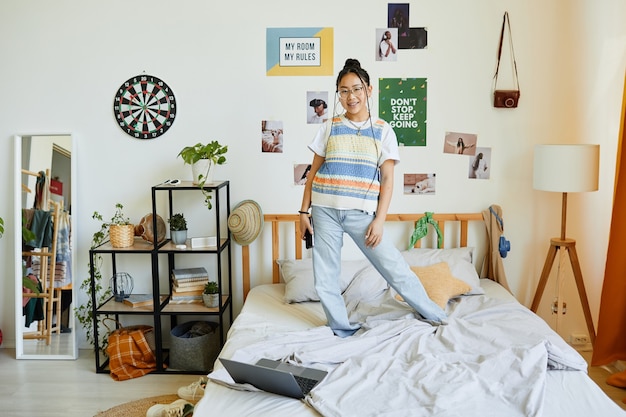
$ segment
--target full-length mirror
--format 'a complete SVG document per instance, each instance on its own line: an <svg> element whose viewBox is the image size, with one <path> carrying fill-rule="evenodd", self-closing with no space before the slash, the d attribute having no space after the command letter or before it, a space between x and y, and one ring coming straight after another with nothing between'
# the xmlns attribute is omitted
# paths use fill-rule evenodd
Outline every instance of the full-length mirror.
<svg viewBox="0 0 626 417"><path fill-rule="evenodd" d="M75 359L78 353L74 325L74 254L72 236L75 232L72 214L75 196L73 182L75 178L74 144L71 134L57 135L24 135L15 137L15 190L15 253L16 358L21 359Z"/></svg>

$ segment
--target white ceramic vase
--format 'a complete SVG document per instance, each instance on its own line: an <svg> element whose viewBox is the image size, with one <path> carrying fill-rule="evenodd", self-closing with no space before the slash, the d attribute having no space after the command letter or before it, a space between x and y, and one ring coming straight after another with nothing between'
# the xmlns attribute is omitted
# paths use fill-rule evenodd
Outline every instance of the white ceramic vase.
<svg viewBox="0 0 626 417"><path fill-rule="evenodd" d="M210 159L202 159L191 165L192 171L193 184L198 184L201 175L204 179L204 182L208 184L209 183L213 182L213 178L214 166Z"/></svg>

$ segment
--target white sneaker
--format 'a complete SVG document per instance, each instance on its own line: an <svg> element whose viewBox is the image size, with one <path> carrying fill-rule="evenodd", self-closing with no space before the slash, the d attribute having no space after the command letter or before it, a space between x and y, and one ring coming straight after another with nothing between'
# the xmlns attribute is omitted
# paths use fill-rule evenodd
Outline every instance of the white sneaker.
<svg viewBox="0 0 626 417"><path fill-rule="evenodd" d="M147 412L146 417L183 417L193 415L194 405L183 399L180 399L175 401L170 404L156 404L150 407Z"/></svg>
<svg viewBox="0 0 626 417"><path fill-rule="evenodd" d="M205 391L205 387L208 381L208 377L201 377L198 381L194 382L187 386L179 388L177 393L180 398L188 401L195 402L199 401L203 396Z"/></svg>

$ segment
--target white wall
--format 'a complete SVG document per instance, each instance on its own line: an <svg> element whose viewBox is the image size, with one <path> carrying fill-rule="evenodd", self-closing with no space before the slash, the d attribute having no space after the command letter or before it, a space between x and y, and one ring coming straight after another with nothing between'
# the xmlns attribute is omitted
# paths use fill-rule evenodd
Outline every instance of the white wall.
<svg viewBox="0 0 626 417"><path fill-rule="evenodd" d="M389 212L422 212L481 211L495 202L504 208L506 235L512 242L512 251L504 262L513 291L520 301L529 306L551 237L559 235L560 196L532 190L532 151L535 143L570 142L601 143L601 184L599 192L570 196L567 235L576 238L593 315L597 318L609 227L626 49L625 4L622 0L532 1L411 1L411 27L428 27L428 50L402 50L396 63L375 62L372 50L376 28L386 27L387 2L371 1L366 8L327 0L304 4L285 0L261 3L245 0L233 4L192 0L180 3L162 0L109 1L105 2L6 0L0 3L0 84L3 98L0 102L0 177L10 179L3 182L3 195L10 196L13 173L13 134L72 133L77 141L78 176L77 280L86 277L90 237L99 226L90 217L95 210L110 217L116 202L122 202L131 218L138 219L150 210L150 186L170 177L189 178L189 170L176 155L184 145L215 139L229 145L228 164L218 169L217 177L231 180L233 205L244 199L256 199L266 213L292 213L299 209L302 188L291 184L293 163L308 163L312 156L306 148L317 127L306 124L304 102L307 91L333 91L335 77L265 77L265 31L267 27L334 27L335 75L347 57L359 58L374 80L380 77L428 77L428 146L402 149L402 162L396 169L396 192ZM133 140L117 127L112 111L114 93L123 81L144 71L165 80L175 92L179 110L174 126L162 137L148 141ZM522 92L519 109L497 110L491 106L491 86L503 10L510 12ZM477 133L480 146L492 147L491 180L467 180L467 160L442 154L445 131ZM0 242L0 324L8 347L13 339L13 238L11 227ZM259 154L260 120L283 120L286 144L284 154ZM419 197L402 195L401 186L403 172L437 172L437 195ZM561 334L586 330L575 291L565 294L569 309ZM13 219L11 200L0 200L0 217ZM541 313L547 320L554 320L546 309L553 292L548 286ZM235 267L239 278L240 250L235 247Z"/></svg>

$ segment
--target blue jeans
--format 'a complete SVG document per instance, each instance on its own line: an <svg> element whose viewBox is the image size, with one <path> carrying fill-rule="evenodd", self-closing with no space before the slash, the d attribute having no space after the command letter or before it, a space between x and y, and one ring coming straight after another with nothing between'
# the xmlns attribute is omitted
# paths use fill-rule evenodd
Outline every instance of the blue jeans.
<svg viewBox="0 0 626 417"><path fill-rule="evenodd" d="M403 298L411 306L426 320L440 324L446 317L446 312L430 299L421 283L409 266L400 252L384 235L379 244L374 248L365 246L365 234L374 216L359 210L341 210L317 206L312 206L312 215L314 226L313 266L315 281L315 287L328 320L328 324L336 335L343 337L352 335L360 328L360 324L349 322L347 311L340 287L341 253L344 232L350 236L366 257L383 277Z"/></svg>

